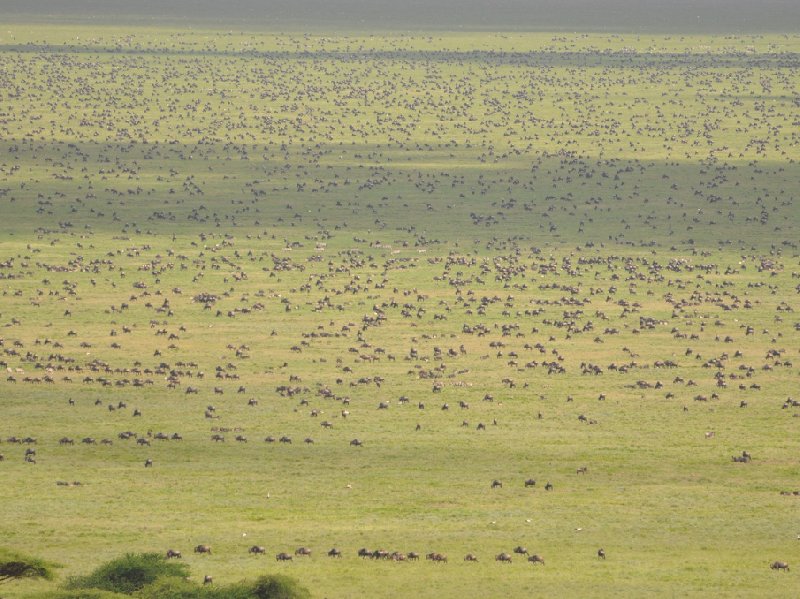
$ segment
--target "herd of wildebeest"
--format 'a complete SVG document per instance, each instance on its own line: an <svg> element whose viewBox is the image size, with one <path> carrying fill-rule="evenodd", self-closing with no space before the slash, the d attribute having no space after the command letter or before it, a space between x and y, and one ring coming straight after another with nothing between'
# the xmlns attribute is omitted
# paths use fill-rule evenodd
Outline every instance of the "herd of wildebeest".
<svg viewBox="0 0 800 599"><path fill-rule="evenodd" d="M37 40L0 52L2 164L0 168L0 321L4 395L58 398L59 409L79 411L82 429L44 440L30 421L24 431L14 418L2 421L3 461L44 462L53 448L138 447L134 460L155 472L161 464L146 452L155 445L202 439L208 453L235 443L313 448L315 461L334 445L370 451L369 422L388 423L401 412L404 442L439 426L471 435L502 435L504 402L529 401L529 421L546 421L565 411L564 430L604 427L612 416L600 407L609 399L669 401L678 413L735 405L745 420L753 405L768 406L770 422L800 417L796 395L799 322L792 307L800 290L799 260L797 53L751 49L750 40L733 38L723 51L635 51L616 38L607 52L577 38L555 37L535 50L515 49L509 40L494 39L500 50L461 49L455 37L430 50L428 38L393 37L377 48L374 40L302 36L219 38L212 42L177 33L161 38L106 35L62 47ZM181 401L187 430L159 430L163 403ZM718 461L746 469L760 458L744 441L733 456L720 448ZM360 549L353 553L366 560L418 561L423 553ZM544 566L544 558L518 546L493 558L507 564L516 556ZM257 415L265 408L284 415L284 429L269 429ZM312 556L309 547L276 554L277 562ZM575 475L592 475L596 465L574 464ZM476 486L503 489L503 479L476 481ZM57 479L58 487L84 486L86 481ZM445 563L448 555L430 551L425 559ZM695 431L714 444L717 430ZM520 478L514 485L536 487L535 478ZM799 496L798 489L775 488L783 496ZM788 562L776 560L769 567L789 571ZM24 473L6 479L24 485ZM210 544L193 551L211 555Z"/></svg>

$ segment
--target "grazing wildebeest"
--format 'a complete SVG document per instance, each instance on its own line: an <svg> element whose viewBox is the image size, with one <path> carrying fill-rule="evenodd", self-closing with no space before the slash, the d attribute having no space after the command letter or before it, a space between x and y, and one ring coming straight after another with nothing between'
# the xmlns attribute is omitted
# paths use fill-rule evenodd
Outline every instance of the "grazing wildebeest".
<svg viewBox="0 0 800 599"><path fill-rule="evenodd" d="M212 576L209 575L205 575L204 578L203 584L205 585L213 583L213 579Z"/></svg>
<svg viewBox="0 0 800 599"><path fill-rule="evenodd" d="M524 484L526 488L535 486L536 485L536 481L533 479L527 479Z"/></svg>
<svg viewBox="0 0 800 599"><path fill-rule="evenodd" d="M297 556L311 556L311 549L307 547L299 547L295 552L296 557Z"/></svg>
<svg viewBox="0 0 800 599"><path fill-rule="evenodd" d="M538 563L545 564L545 561L543 557L537 554L533 554L528 557L528 561L530 562L534 565Z"/></svg>
<svg viewBox="0 0 800 599"><path fill-rule="evenodd" d="M212 552L211 547L210 545L200 544L202 545L197 545L194 549L195 554L196 553L203 554L208 553L206 554L211 554Z"/></svg>
<svg viewBox="0 0 800 599"><path fill-rule="evenodd" d="M586 474L588 470L589 469L585 466L582 466L576 470L576 474Z"/></svg>
<svg viewBox="0 0 800 599"><path fill-rule="evenodd" d="M553 490L553 485L549 482L547 482L544 488L545 488L546 491L550 491Z"/></svg>
<svg viewBox="0 0 800 599"><path fill-rule="evenodd" d="M293 556L289 553L281 552L276 555L276 561L291 561L293 560Z"/></svg>
<svg viewBox="0 0 800 599"><path fill-rule="evenodd" d="M477 562L478 560L477 556L475 554L469 553L465 555L464 560L464 561L471 562Z"/></svg>
<svg viewBox="0 0 800 599"><path fill-rule="evenodd" d="M262 546L258 546L254 545L249 548L248 552L255 555L260 554L265 554L266 552L265 548Z"/></svg>
<svg viewBox="0 0 800 599"><path fill-rule="evenodd" d="M363 442L357 438L350 441L350 445L353 446L359 447L363 446Z"/></svg>
<svg viewBox="0 0 800 599"><path fill-rule="evenodd" d="M358 551L358 556L363 558L370 557L371 557L372 553L373 552L369 550L366 548L360 548Z"/></svg>
<svg viewBox="0 0 800 599"><path fill-rule="evenodd" d="M147 458L144 464L145 467L152 467L153 463L152 459Z"/></svg>
<svg viewBox="0 0 800 599"><path fill-rule="evenodd" d="M282 436L279 440L280 443L287 444L292 444L292 440L290 437L286 436Z"/></svg>
<svg viewBox="0 0 800 599"><path fill-rule="evenodd" d="M789 565L787 562L781 561L775 561L770 564L770 568L774 570L782 570L787 572L790 571Z"/></svg>
<svg viewBox="0 0 800 599"><path fill-rule="evenodd" d="M512 562L512 556L509 554L504 552L497 555L495 559L496 561L510 563Z"/></svg>
<svg viewBox="0 0 800 599"><path fill-rule="evenodd" d="M606 559L606 555L604 550L603 548L599 548L597 552L597 557L604 560Z"/></svg>
<svg viewBox="0 0 800 599"><path fill-rule="evenodd" d="M529 553L528 552L527 548L520 546L518 546L513 549L514 554L526 555Z"/></svg>
<svg viewBox="0 0 800 599"><path fill-rule="evenodd" d="M492 489L497 488L502 488L502 482L496 479L492 481L491 486Z"/></svg>
<svg viewBox="0 0 800 599"><path fill-rule="evenodd" d="M172 549L168 549L166 553L166 558L169 559L175 558L178 559L182 558L182 555L180 551L177 551Z"/></svg>
<svg viewBox="0 0 800 599"><path fill-rule="evenodd" d="M66 437L62 437L59 441L60 446L61 445L74 445L74 440L70 438Z"/></svg>
<svg viewBox="0 0 800 599"><path fill-rule="evenodd" d="M330 549L328 553L326 554L330 557L335 557L340 558L342 557L342 553L340 549L334 547L334 548Z"/></svg>
<svg viewBox="0 0 800 599"><path fill-rule="evenodd" d="M420 557L419 553L415 552L409 552L407 555L408 560L411 561L418 561Z"/></svg>
<svg viewBox="0 0 800 599"><path fill-rule="evenodd" d="M93 438L88 437L83 439L82 440L81 442L85 444L96 444L96 440Z"/></svg>

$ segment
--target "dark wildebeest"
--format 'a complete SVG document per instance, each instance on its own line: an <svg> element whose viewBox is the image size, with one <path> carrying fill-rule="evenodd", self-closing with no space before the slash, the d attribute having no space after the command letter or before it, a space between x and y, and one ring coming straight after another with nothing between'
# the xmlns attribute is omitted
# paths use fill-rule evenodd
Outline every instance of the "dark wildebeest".
<svg viewBox="0 0 800 599"><path fill-rule="evenodd" d="M503 562L511 563L512 561L512 557L510 554L506 553L499 553L495 558L496 561Z"/></svg>
<svg viewBox="0 0 800 599"><path fill-rule="evenodd" d="M576 474L586 474L588 470L589 469L585 466L582 466L576 470Z"/></svg>
<svg viewBox="0 0 800 599"><path fill-rule="evenodd" d="M528 557L528 561L532 563L534 565L538 563L545 564L545 561L543 557L537 554L534 554Z"/></svg>
<svg viewBox="0 0 800 599"><path fill-rule="evenodd" d="M526 555L529 553L528 552L527 548L520 546L518 546L513 549L514 554Z"/></svg>
<svg viewBox="0 0 800 599"><path fill-rule="evenodd" d="M212 576L209 575L205 575L204 578L203 584L205 585L213 583L213 579Z"/></svg>
<svg viewBox="0 0 800 599"><path fill-rule="evenodd" d="M177 551L172 549L168 549L166 553L166 558L169 559L175 558L178 559L182 558L182 555L180 551Z"/></svg>
<svg viewBox="0 0 800 599"><path fill-rule="evenodd" d="M501 481L495 479L495 480L492 481L491 486L492 489L497 488L502 488L502 486L503 486Z"/></svg>
<svg viewBox="0 0 800 599"><path fill-rule="evenodd" d="M249 548L249 553L254 555L261 554L265 554L266 552L265 548L262 546L258 546L254 545Z"/></svg>
<svg viewBox="0 0 800 599"><path fill-rule="evenodd" d="M282 552L276 555L276 561L291 561L293 560L293 556L288 553Z"/></svg>
<svg viewBox="0 0 800 599"><path fill-rule="evenodd" d="M525 486L526 488L535 486L536 485L536 481L533 479L527 479L525 482Z"/></svg>
<svg viewBox="0 0 800 599"><path fill-rule="evenodd" d="M195 547L194 550L195 553L203 554L205 553L210 554L212 553L211 546L209 545L202 544Z"/></svg>
<svg viewBox="0 0 800 599"><path fill-rule="evenodd" d="M354 446L359 447L363 446L363 442L361 440L357 439L354 439L350 441L350 446Z"/></svg>
<svg viewBox="0 0 800 599"><path fill-rule="evenodd" d="M411 561L418 561L420 557L419 553L415 552L409 552L407 555L408 560Z"/></svg>
<svg viewBox="0 0 800 599"><path fill-rule="evenodd" d="M330 549L328 553L326 554L330 557L335 557L340 558L342 557L342 553L340 549L334 547L334 548Z"/></svg>
<svg viewBox="0 0 800 599"><path fill-rule="evenodd" d="M550 491L553 490L553 485L549 482L547 482L544 488L545 488L546 491Z"/></svg>
<svg viewBox="0 0 800 599"><path fill-rule="evenodd" d="M371 557L372 553L372 551L371 551L366 548L362 548L358 550L358 556L363 558L370 557Z"/></svg>
<svg viewBox="0 0 800 599"><path fill-rule="evenodd" d="M776 570L783 570L787 572L790 571L789 565L787 562L781 561L775 561L770 564L770 568Z"/></svg>
<svg viewBox="0 0 800 599"><path fill-rule="evenodd" d="M475 554L469 553L464 557L464 561L471 562L477 562L478 560L477 556Z"/></svg>
<svg viewBox="0 0 800 599"><path fill-rule="evenodd" d="M599 548L597 552L597 557L604 560L606 559L606 555L604 550L603 548Z"/></svg>
<svg viewBox="0 0 800 599"><path fill-rule="evenodd" d="M152 459L147 458L144 464L145 467L152 467L153 463Z"/></svg>
<svg viewBox="0 0 800 599"><path fill-rule="evenodd" d="M307 547L300 547L295 551L295 555L298 556L311 556L311 549Z"/></svg>

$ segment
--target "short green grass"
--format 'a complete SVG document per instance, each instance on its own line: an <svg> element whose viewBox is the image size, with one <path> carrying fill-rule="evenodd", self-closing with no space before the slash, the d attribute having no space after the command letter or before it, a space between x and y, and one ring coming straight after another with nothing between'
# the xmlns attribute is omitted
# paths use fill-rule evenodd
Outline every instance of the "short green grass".
<svg viewBox="0 0 800 599"><path fill-rule="evenodd" d="M798 176L798 38L533 34L317 35L11 25L1 28L0 318L4 368L0 454L3 545L64 564L63 576L81 574L123 552L181 550L195 577L227 583L268 573L289 573L320 597L585 596L794 596L796 575L769 570L772 560L798 561L797 520L798 488L798 408L781 406L797 394ZM448 564L375 562L355 556L358 548L447 553ZM545 557L546 566L495 563L494 556L520 544ZM183 441L152 441L148 448L117 438L121 432L182 434ZM6 584L4 597L48 592L53 582ZM314 556L279 565L274 554L310 546ZM37 437L35 465L10 437ZM267 547L267 558L247 554L252 543ZM213 545L212 556L191 553L200 542ZM340 561L323 556L334 545L345 553ZM754 455L751 463L732 463L743 450ZM199 294L218 296L205 310ZM293 444L263 442L289 435Z"/></svg>

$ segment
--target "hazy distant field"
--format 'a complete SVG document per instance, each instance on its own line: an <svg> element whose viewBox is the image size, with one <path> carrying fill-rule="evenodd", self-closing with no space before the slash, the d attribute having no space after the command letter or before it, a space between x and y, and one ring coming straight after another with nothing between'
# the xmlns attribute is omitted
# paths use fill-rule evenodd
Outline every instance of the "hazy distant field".
<svg viewBox="0 0 800 599"><path fill-rule="evenodd" d="M16 25L0 27L0 346L5 373L0 389L1 544L62 563L61 580L126 551L181 550L197 580L210 573L219 584L279 571L293 575L320 597L795 596L800 559L800 414L798 380L800 109L798 35L727 36L474 33L302 35L166 29ZM423 554L419 563L361 560L361 547ZM522 544L547 564L495 563L494 556ZM4 598L46 593L59 582L4 584ZM278 565L274 555L309 546L313 556ZM769 570L774 559L791 563L790 574ZM149 446L118 438L125 430L151 442ZM447 553L448 564L425 561L427 552ZM265 545L267 557L247 555L252 544ZM191 554L203 542L213 546L211 556ZM8 442L11 436L36 438L36 445ZM341 561L324 556L334 545L344 552ZM733 463L746 450L752 461Z"/></svg>

